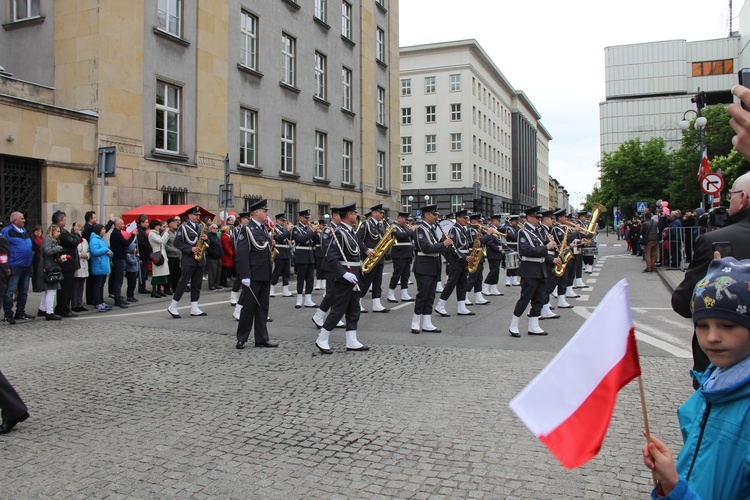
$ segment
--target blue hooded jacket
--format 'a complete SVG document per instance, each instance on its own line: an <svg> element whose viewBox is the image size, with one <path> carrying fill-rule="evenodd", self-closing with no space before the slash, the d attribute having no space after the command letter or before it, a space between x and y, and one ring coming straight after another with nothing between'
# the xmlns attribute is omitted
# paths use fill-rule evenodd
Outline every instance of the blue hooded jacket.
<svg viewBox="0 0 750 500"><path fill-rule="evenodd" d="M32 247L32 240L26 228L22 228L20 233L12 223L2 229L2 234L8 241L10 249L9 254L9 267L31 267L34 253Z"/></svg>
<svg viewBox="0 0 750 500"><path fill-rule="evenodd" d="M110 259L108 254L109 249L106 243L98 234L92 233L90 236L89 246L90 260L89 266L91 275L106 275L110 273Z"/></svg>

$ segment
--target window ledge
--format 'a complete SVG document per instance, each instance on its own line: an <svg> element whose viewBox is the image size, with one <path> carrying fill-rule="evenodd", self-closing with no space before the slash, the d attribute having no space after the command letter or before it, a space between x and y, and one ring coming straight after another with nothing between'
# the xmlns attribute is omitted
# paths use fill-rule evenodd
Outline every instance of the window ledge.
<svg viewBox="0 0 750 500"><path fill-rule="evenodd" d="M319 184L330 185L331 181L329 179L319 178L315 178L314 176L313 181L314 183Z"/></svg>
<svg viewBox="0 0 750 500"><path fill-rule="evenodd" d="M326 30L330 30L331 27L323 20L319 18L314 16L313 19L320 27Z"/></svg>
<svg viewBox="0 0 750 500"><path fill-rule="evenodd" d="M302 91L298 88L288 84L280 80L279 84L282 88L291 92L298 94Z"/></svg>
<svg viewBox="0 0 750 500"><path fill-rule="evenodd" d="M381 131L385 132L388 130L388 126L385 125L380 123L376 123L377 126Z"/></svg>
<svg viewBox="0 0 750 500"><path fill-rule="evenodd" d="M296 173L285 172L283 171L279 171L279 177L286 178L299 179L300 175Z"/></svg>
<svg viewBox="0 0 750 500"><path fill-rule="evenodd" d="M341 39L351 47L352 47L356 46L356 42L355 42L351 39L350 38L343 35L341 35Z"/></svg>
<svg viewBox="0 0 750 500"><path fill-rule="evenodd" d="M376 193L380 194L389 195L391 194L389 190L382 189L380 188L376 188Z"/></svg>
<svg viewBox="0 0 750 500"><path fill-rule="evenodd" d="M263 169L261 168L249 165L237 164L237 168L238 172L245 173L247 173L255 175L260 175L263 171Z"/></svg>
<svg viewBox="0 0 750 500"><path fill-rule="evenodd" d="M283 0L287 5L297 10L301 9L301 5L299 5L296 1L292 0Z"/></svg>
<svg viewBox="0 0 750 500"><path fill-rule="evenodd" d="M342 108L341 107L341 111L345 114L350 115L348 116L355 117L356 115L357 114L348 109Z"/></svg>
<svg viewBox="0 0 750 500"><path fill-rule="evenodd" d="M388 66L385 62L379 59L376 59L377 64L382 68L387 70Z"/></svg>
<svg viewBox="0 0 750 500"><path fill-rule="evenodd" d="M182 164L186 164L189 160L188 156L183 154L153 149L151 152L152 159L159 161L164 161ZM192 166L198 166L196 165L189 165Z"/></svg>
<svg viewBox="0 0 750 500"><path fill-rule="evenodd" d="M328 101L324 99L317 96L313 96L313 100L321 105L330 106L331 103Z"/></svg>
<svg viewBox="0 0 750 500"><path fill-rule="evenodd" d="M44 22L45 18L44 16L37 16L28 18L6 23L2 25L5 30L10 30L19 29L28 26L40 24Z"/></svg>
<svg viewBox="0 0 750 500"><path fill-rule="evenodd" d="M387 8L383 5L377 2L376 1L376 5L381 12L383 13L387 13Z"/></svg>
<svg viewBox="0 0 750 500"><path fill-rule="evenodd" d="M190 42L184 39L162 30L158 28L153 28L154 34L164 39L169 40L185 47L190 46Z"/></svg>
<svg viewBox="0 0 750 500"><path fill-rule="evenodd" d="M341 182L341 186L344 188L349 189L356 189L356 185L351 183L343 182Z"/></svg>
<svg viewBox="0 0 750 500"><path fill-rule="evenodd" d="M264 75L261 73L251 68L246 66L239 63L238 62L237 67L240 71L241 71L247 74L254 76L258 78L262 78Z"/></svg>

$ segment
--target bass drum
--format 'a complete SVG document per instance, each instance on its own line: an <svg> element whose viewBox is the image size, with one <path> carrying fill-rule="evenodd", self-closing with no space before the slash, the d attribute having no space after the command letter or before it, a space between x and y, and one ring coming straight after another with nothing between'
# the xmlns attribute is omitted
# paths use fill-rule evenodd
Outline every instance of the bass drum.
<svg viewBox="0 0 750 500"><path fill-rule="evenodd" d="M451 229L455 224L454 220L448 219L443 219L438 222L438 226L443 233L438 235L440 239L444 234L447 238Z"/></svg>
<svg viewBox="0 0 750 500"><path fill-rule="evenodd" d="M590 247L583 247L581 250L581 255L584 256L594 256L598 255L598 247L594 247L588 246Z"/></svg>
<svg viewBox="0 0 750 500"><path fill-rule="evenodd" d="M505 269L518 269L520 264L520 258L518 252L504 252L505 262Z"/></svg>

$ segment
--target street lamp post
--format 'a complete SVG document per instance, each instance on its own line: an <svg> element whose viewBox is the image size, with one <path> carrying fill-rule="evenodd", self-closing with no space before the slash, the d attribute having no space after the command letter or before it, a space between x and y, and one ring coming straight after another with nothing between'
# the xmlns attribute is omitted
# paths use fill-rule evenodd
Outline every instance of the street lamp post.
<svg viewBox="0 0 750 500"><path fill-rule="evenodd" d="M700 113L706 104L706 93L698 88L697 94L691 98L691 102L696 105L697 111L690 109L684 112L682 119L679 123L680 128L683 130L688 130L690 126L690 121L687 120L687 113L696 113L695 122L694 126L697 132L699 144L699 152L702 160L704 152L703 131L707 123L707 119ZM708 210L708 204L707 195L704 195L702 203L704 210Z"/></svg>

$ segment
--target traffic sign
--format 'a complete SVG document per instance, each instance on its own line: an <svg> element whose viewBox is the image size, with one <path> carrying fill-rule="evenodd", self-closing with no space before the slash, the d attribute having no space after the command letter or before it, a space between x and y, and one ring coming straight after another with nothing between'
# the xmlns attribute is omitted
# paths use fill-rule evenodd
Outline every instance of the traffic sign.
<svg viewBox="0 0 750 500"><path fill-rule="evenodd" d="M712 195L716 195L720 193L724 186L724 181L722 176L717 173L709 173L700 178L700 185L701 189L705 194Z"/></svg>
<svg viewBox="0 0 750 500"><path fill-rule="evenodd" d="M648 206L648 203L644 201L640 201L642 202L637 202L637 212L640 213L646 212L645 211Z"/></svg>
<svg viewBox="0 0 750 500"><path fill-rule="evenodd" d="M417 217L421 217L422 213L421 214L421 210L417 209L416 211L415 209L415 214Z"/></svg>

